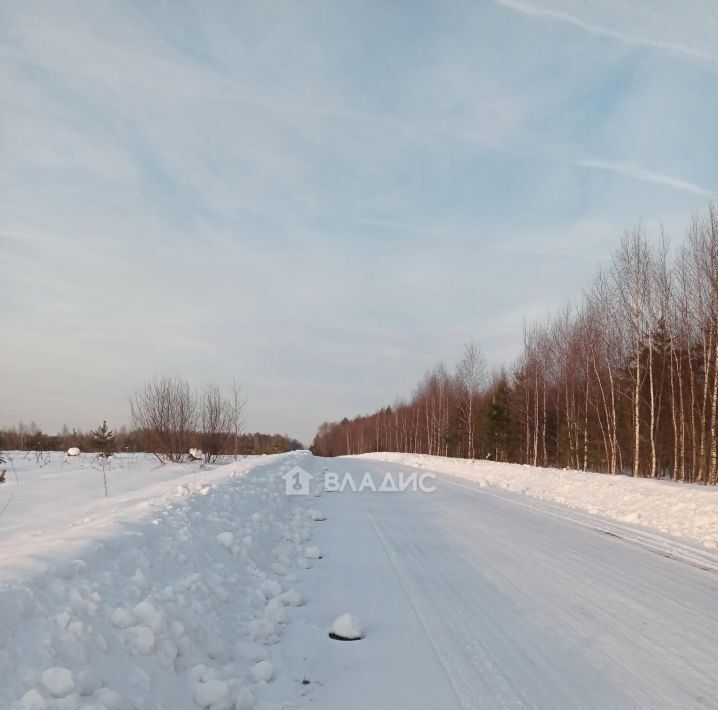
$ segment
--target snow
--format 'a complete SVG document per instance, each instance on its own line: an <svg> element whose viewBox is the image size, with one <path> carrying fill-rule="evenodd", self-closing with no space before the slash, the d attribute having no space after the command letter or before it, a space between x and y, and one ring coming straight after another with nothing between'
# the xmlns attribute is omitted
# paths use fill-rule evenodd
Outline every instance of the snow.
<svg viewBox="0 0 718 710"><path fill-rule="evenodd" d="M160 631L162 627L163 623L162 615L149 599L145 599L136 605L133 610L133 615L144 623L154 631Z"/></svg>
<svg viewBox="0 0 718 710"><path fill-rule="evenodd" d="M217 541L224 549L230 550L234 542L234 534L228 531L220 533L217 537Z"/></svg>
<svg viewBox="0 0 718 710"><path fill-rule="evenodd" d="M121 629L125 629L136 624L137 623L134 617L129 610L122 608L117 608L112 613L110 620L113 626Z"/></svg>
<svg viewBox="0 0 718 710"><path fill-rule="evenodd" d="M305 608L303 589L312 573L298 567L314 528L308 497L286 496L281 475L287 465L312 469L312 457L306 452L248 458L213 467L190 464L160 466L151 456L120 454L114 457L109 498L105 499L102 478L89 453L68 459L64 453L40 456L10 453L20 482L9 481L0 492L0 510L7 503L0 525L0 708L11 710L61 709L176 710L230 710L279 705L294 695L296 672L278 673L277 668L287 668L282 639Z"/></svg>
<svg viewBox="0 0 718 710"><path fill-rule="evenodd" d="M336 636L348 640L357 640L364 637L364 632L360 620L355 616L349 613L343 613L334 620L331 629L331 633Z"/></svg>
<svg viewBox="0 0 718 710"><path fill-rule="evenodd" d="M21 704L22 710L45 710L47 705L44 699L37 689L32 688L22 697Z"/></svg>
<svg viewBox="0 0 718 710"><path fill-rule="evenodd" d="M265 618L274 625L285 623L287 619L287 613L282 599L278 597L270 600L265 607Z"/></svg>
<svg viewBox="0 0 718 710"><path fill-rule="evenodd" d="M304 599L302 594L299 590L295 589L290 589L282 594L281 598L284 604L288 606L302 606L304 603Z"/></svg>
<svg viewBox="0 0 718 710"><path fill-rule="evenodd" d="M612 522L559 504L438 472L435 493L334 492L321 498L328 519L313 530L313 542L322 549L323 559L314 566L304 591L309 603L299 609L304 626L288 625L282 643L308 683L298 707L351 710L507 708L604 710L608 708L714 708L718 690L715 662L718 652L718 616L715 612L717 559L706 549L629 523ZM358 481L367 470L379 480L388 469L397 474L403 467L362 458L318 459L315 468L350 473ZM362 642L334 642L326 635L335 616L348 611L360 617L368 633ZM284 673L271 684L276 687L283 682Z"/></svg>
<svg viewBox="0 0 718 710"><path fill-rule="evenodd" d="M206 681L199 681L194 684L193 691L193 695L196 702L201 708L209 708L223 701L229 697L230 689L228 684L220 680L210 679Z"/></svg>
<svg viewBox="0 0 718 710"><path fill-rule="evenodd" d="M154 649L155 645L155 636L151 629L144 626L137 626L127 630L128 637L137 651L143 655L150 655Z"/></svg>
<svg viewBox="0 0 718 710"><path fill-rule="evenodd" d="M40 680L42 688L51 696L57 698L62 698L72 693L75 687L73 675L71 671L67 669L59 667L52 667L43 672Z"/></svg>
<svg viewBox="0 0 718 710"><path fill-rule="evenodd" d="M704 508L717 500L711 490L617 477L421 458L390 462L367 458L315 459L307 451L201 468L199 463L161 467L149 456L119 454L113 466L109 499L90 455L12 456L21 484L10 479L0 490L0 556L0 708L11 710L271 710L282 707L456 710L463 708L710 708L717 694L718 616L714 613L718 554L704 544L717 516ZM325 496L319 484L306 496L285 496L283 473L299 465L320 481L322 469L351 473L355 479L420 468L437 473L436 492L337 492ZM699 517L698 536L677 538L647 524L653 517L677 518L677 503L685 504L686 518ZM361 643L339 643L328 638L329 630L352 636L367 634ZM589 508L577 477L594 495Z"/></svg>
<svg viewBox="0 0 718 710"><path fill-rule="evenodd" d="M707 550L718 547L718 488L618 475L613 476L599 473L535 467L478 460L457 459L414 454L390 453L369 453L356 458L414 467L467 479L480 486L499 488L578 509L614 520L642 526L668 534L700 542Z"/></svg>
<svg viewBox="0 0 718 710"><path fill-rule="evenodd" d="M273 667L270 661L266 660L263 660L256 663L251 670L251 674L254 681L258 683L261 682L268 682L271 680L273 673Z"/></svg>
<svg viewBox="0 0 718 710"><path fill-rule="evenodd" d="M237 695L235 706L235 710L252 710L255 705L255 700L251 691L246 687L240 689Z"/></svg>
<svg viewBox="0 0 718 710"><path fill-rule="evenodd" d="M70 447L67 451L67 456L71 457L75 457L80 455L81 451L78 447Z"/></svg>

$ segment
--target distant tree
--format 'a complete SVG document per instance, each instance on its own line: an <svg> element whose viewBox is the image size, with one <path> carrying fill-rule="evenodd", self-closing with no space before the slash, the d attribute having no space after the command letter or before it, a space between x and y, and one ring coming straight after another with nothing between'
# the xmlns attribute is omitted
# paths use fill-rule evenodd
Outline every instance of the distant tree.
<svg viewBox="0 0 718 710"><path fill-rule="evenodd" d="M460 394L458 412L461 425L467 439L465 450L468 458L475 459L475 403L484 380L485 364L479 346L473 342L469 342L465 347L464 356L457 367L456 378Z"/></svg>
<svg viewBox="0 0 718 710"><path fill-rule="evenodd" d="M498 461L508 461L509 451L511 418L510 407L510 386L506 374L502 372L494 382L489 393L489 401L483 421L482 439L488 458Z"/></svg>
<svg viewBox="0 0 718 710"><path fill-rule="evenodd" d="M239 442L243 427L244 414L244 410L246 403L246 398L242 396L241 390L234 377L233 379L232 395L230 403L230 415L231 427L234 438L234 458L237 459L239 452Z"/></svg>
<svg viewBox="0 0 718 710"><path fill-rule="evenodd" d="M100 457L107 458L116 451L116 438L114 432L108 428L107 422L104 419L102 425L90 432L92 446Z"/></svg>
<svg viewBox="0 0 718 710"><path fill-rule="evenodd" d="M130 398L131 421L134 428L142 434L145 449L154 454L162 461L181 462L189 448L198 418L197 396L189 384L178 376L174 377L161 376L152 380Z"/></svg>
<svg viewBox="0 0 718 710"><path fill-rule="evenodd" d="M201 443L206 462L211 462L217 459L223 451L232 431L234 423L233 414L233 404L223 396L219 386L211 384L204 389L200 402Z"/></svg>
<svg viewBox="0 0 718 710"><path fill-rule="evenodd" d="M659 240L648 239L640 228L625 236L606 271L600 273L583 297L541 323L525 324L523 348L514 363L485 390L481 386L479 348L468 346L453 378L448 378L442 364L427 373L409 400L368 414L321 425L311 447L319 455L338 455L390 450L448 456L471 456L477 432L481 451L494 459L527 464L660 477L712 485L718 484L718 210L712 204L703 218L696 217L674 259L661 232Z"/></svg>

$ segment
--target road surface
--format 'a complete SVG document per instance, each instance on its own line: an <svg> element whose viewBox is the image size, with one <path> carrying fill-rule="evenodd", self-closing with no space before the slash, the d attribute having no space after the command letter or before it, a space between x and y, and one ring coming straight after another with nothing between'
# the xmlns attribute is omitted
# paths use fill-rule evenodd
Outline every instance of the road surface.
<svg viewBox="0 0 718 710"><path fill-rule="evenodd" d="M328 517L314 537L323 553L308 593L321 603L310 605L303 619L290 630L308 681L302 707L451 710L456 709L606 710L718 708L718 573L710 566L661 553L660 536L646 536L638 529L632 542L567 509L439 474L434 493L325 492L317 503ZM319 631L329 616L346 611L358 614L367 630L366 638L353 644L330 641ZM352 475L357 482L367 470L379 481L384 473L410 469L361 459L315 459L315 476L325 468Z"/></svg>

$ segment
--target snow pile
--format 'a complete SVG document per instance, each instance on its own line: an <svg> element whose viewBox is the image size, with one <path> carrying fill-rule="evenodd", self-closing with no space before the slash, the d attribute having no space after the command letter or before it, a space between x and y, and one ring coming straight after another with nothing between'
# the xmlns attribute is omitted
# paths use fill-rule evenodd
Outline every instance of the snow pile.
<svg viewBox="0 0 718 710"><path fill-rule="evenodd" d="M80 500L72 478L92 480L90 471L59 466L52 474L66 481L65 500L60 485L54 489L56 508L46 530L35 530L34 538L18 517L32 510L32 496L41 510L46 500L32 481L49 479L19 462L21 484L16 487L19 503L0 523L6 549L16 544L24 555L38 559L25 566L17 553L0 567L0 573L8 580L0 589L0 709L23 710L104 708L108 710L250 710L256 703L282 704L274 679L287 672L282 653L275 649L296 608L304 603L299 569L315 524L307 496L285 496L282 472L293 465L313 466L309 453L298 453L255 458L187 476L187 467L172 466L173 478L162 468L155 479L146 462L126 475L137 486L132 492L126 479L119 487L121 495L105 504L101 481L90 489L97 498L89 515L90 497Z"/></svg>
<svg viewBox="0 0 718 710"><path fill-rule="evenodd" d="M52 667L43 672L40 679L40 683L42 687L51 697L60 698L67 696L74 691L75 685L73 675L69 670L57 667Z"/></svg>
<svg viewBox="0 0 718 710"><path fill-rule="evenodd" d="M697 485L597 473L536 467L476 460L457 459L415 454L383 452L366 454L356 457L422 468L471 480L482 486L498 487L540 499L556 502L615 520L645 526L668 534L693 539L712 549L718 547L718 489Z"/></svg>
<svg viewBox="0 0 718 710"><path fill-rule="evenodd" d="M355 616L349 613L343 613L333 623L330 634L332 638L343 640L358 640L364 638L364 632L360 620Z"/></svg>
<svg viewBox="0 0 718 710"><path fill-rule="evenodd" d="M268 682L271 680L273 673L273 667L271 662L267 660L261 660L254 665L251 672L252 677L256 683L264 682Z"/></svg>

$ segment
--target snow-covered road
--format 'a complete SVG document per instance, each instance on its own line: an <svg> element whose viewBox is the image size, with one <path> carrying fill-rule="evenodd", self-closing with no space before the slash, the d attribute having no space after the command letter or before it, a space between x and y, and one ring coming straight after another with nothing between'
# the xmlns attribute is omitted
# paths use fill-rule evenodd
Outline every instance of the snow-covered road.
<svg viewBox="0 0 718 710"><path fill-rule="evenodd" d="M718 576L709 558L684 560L674 541L624 525L617 533L589 515L579 516L565 508L442 474L433 493L327 493L321 501L329 520L314 536L324 555L309 596L321 594L322 606L307 611L289 633L304 639L302 654L306 677L320 681L308 695L306 707L468 709L530 708L677 709L718 708ZM358 643L335 643L316 633L334 612L355 612L365 624L367 637ZM351 471L357 482L367 470L380 480L384 471L409 471L406 467L360 459L325 460L324 465L338 472Z"/></svg>
<svg viewBox="0 0 718 710"><path fill-rule="evenodd" d="M320 459L300 452L206 468L195 464L158 468L146 456L130 454L113 468L108 499L91 457L69 462L57 456L40 466L29 456L15 456L20 482L0 490L6 509L0 520L0 710L284 710L291 707L319 710L504 710L641 710L718 708L718 551L698 540L670 538L654 529L511 491L468 477L438 472L435 492L323 492L323 471L349 472L357 485L368 471L378 484L388 470L395 475L427 472L433 463L422 458L420 468L362 458ZM334 620L346 611L359 617L367 636L356 642L334 641L327 636ZM286 496L285 476L292 481L298 465L311 475L310 496ZM700 530L712 536L713 524L708 515Z"/></svg>

